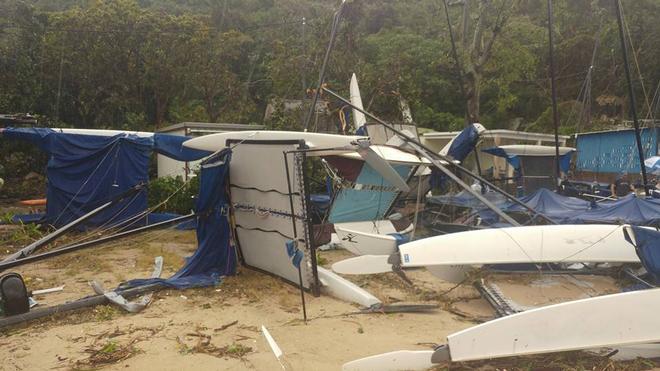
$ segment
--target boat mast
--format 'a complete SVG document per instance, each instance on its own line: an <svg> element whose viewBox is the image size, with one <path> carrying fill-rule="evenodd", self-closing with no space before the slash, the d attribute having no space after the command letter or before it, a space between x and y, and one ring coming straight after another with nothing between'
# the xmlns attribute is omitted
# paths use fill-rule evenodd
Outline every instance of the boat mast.
<svg viewBox="0 0 660 371"><path fill-rule="evenodd" d="M325 80L326 69L332 49L333 49L338 29L339 23L341 19L345 2L347 0L342 0L341 4L338 10L337 10L333 19L330 39L323 61L319 75L319 79L310 108L306 115L303 127L305 132L307 132L312 117L315 112L317 103Z"/></svg>
<svg viewBox="0 0 660 371"><path fill-rule="evenodd" d="M619 0L614 0L614 5L615 5L621 44L624 62L624 67L626 75L630 102L630 109L634 124L636 141L644 190L647 197L650 196L648 186L647 175L644 162L644 156L638 119L636 109L636 103L630 70L625 37L624 32L622 15L621 10L621 4Z"/></svg>
<svg viewBox="0 0 660 371"><path fill-rule="evenodd" d="M549 64L551 84L551 94L553 119L555 142L555 186L557 193L561 193L561 189L560 185L561 179L560 170L559 137L558 131L559 129L559 122L557 102L556 81L555 73L554 56L553 25L553 9L552 0L547 0L548 33L549 37Z"/></svg>

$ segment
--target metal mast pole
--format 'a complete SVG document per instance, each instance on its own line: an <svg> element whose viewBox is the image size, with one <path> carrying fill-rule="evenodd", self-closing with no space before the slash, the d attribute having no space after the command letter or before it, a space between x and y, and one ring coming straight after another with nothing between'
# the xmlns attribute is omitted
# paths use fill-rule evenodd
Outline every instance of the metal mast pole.
<svg viewBox="0 0 660 371"><path fill-rule="evenodd" d="M615 5L622 50L624 61L624 65L627 81L630 104L630 109L635 129L635 133L642 178L644 188L646 196L650 196L648 186L647 175L644 160L644 156L638 119L636 109L636 103L630 70L626 42L624 33L623 22L621 11L621 5L619 0L614 0Z"/></svg>
<svg viewBox="0 0 660 371"><path fill-rule="evenodd" d="M555 142L555 186L557 193L561 193L560 180L561 179L560 172L559 136L558 129L559 131L559 122L557 102L556 81L555 75L554 54L553 27L553 9L552 0L547 0L548 33L549 37L549 64L551 83L551 93Z"/></svg>
<svg viewBox="0 0 660 371"><path fill-rule="evenodd" d="M310 108L306 115L303 126L305 132L308 131L309 124L315 112L318 99L321 93L325 78L326 70L330 55L333 48L342 14L346 0L343 0L333 19L330 39L323 61L319 75L319 79L316 90L313 97Z"/></svg>

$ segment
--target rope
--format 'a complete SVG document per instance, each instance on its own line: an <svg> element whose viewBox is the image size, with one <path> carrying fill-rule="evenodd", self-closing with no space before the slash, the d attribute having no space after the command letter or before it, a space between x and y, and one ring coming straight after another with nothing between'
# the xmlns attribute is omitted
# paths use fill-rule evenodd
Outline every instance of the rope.
<svg viewBox="0 0 660 371"><path fill-rule="evenodd" d="M613 230L604 236L600 238L595 242L588 246L566 257L559 261L559 263L560 263L587 250L591 248L602 241L610 236L621 228L623 227L623 225L619 225Z"/></svg>
<svg viewBox="0 0 660 371"><path fill-rule="evenodd" d="M242 186L234 184L230 184L230 187L232 187L244 190L252 190L257 191L263 193L277 193L284 196L289 196L291 195L300 196L300 192L296 192L288 193L282 192L275 189L262 189L254 187L250 187Z"/></svg>
<svg viewBox="0 0 660 371"><path fill-rule="evenodd" d="M164 200L152 207L144 210L122 221L116 223L112 225L108 225L110 221L109 221L98 227L90 231L85 235L71 243L78 243L103 234L113 229L120 228L114 232L117 233L122 232L136 223L142 218L146 216L166 203L175 195L187 186L192 180L192 178L188 180L180 187L172 193ZM129 204L135 200L139 194L139 191L129 203L111 218L111 220L115 219L121 212L127 208Z"/></svg>

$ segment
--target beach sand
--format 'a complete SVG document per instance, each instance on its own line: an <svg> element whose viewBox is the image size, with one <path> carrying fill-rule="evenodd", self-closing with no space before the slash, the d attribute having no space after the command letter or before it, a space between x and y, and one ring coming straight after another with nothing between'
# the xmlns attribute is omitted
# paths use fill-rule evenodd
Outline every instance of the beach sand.
<svg viewBox="0 0 660 371"><path fill-rule="evenodd" d="M143 370L233 370L242 369L275 370L284 367L288 370L338 370L344 362L374 354L403 349L431 349L449 334L494 317L494 311L470 284L458 286L438 280L423 269L406 272L415 285L410 287L392 273L370 276L345 276L389 304L436 304L440 307L432 313L360 314L358 306L324 295L317 297L306 294L308 322L303 324L299 289L277 278L241 267L238 275L226 278L216 287L178 291L166 290L155 293L151 305L138 314L129 314L109 305L60 314L0 331L0 357L3 370L83 369L103 368L110 370L138 369ZM164 256L163 278L170 276L196 248L195 232L167 230L147 234L15 269L25 277L29 290L66 285L63 291L35 297L42 306L54 305L93 294L88 282L95 279L109 289L128 279L149 277L154 257ZM614 279L600 276L557 276L535 273L520 275L489 275L486 281L495 283L504 293L521 306L535 306L620 291ZM655 364L641 362L620 364L601 358L592 359L581 353L562 357L559 365L614 368L649 369ZM485 369L526 367L531 364L548 365L548 360L519 358L499 362L452 366L451 368ZM266 327L284 353L281 366L261 334L261 325ZM351 256L343 250L321 252L323 265L327 267L333 262Z"/></svg>

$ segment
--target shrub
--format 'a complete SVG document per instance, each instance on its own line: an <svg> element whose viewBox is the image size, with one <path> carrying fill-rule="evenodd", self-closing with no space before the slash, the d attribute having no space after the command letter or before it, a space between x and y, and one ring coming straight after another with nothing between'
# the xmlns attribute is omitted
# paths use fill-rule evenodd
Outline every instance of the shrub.
<svg viewBox="0 0 660 371"><path fill-rule="evenodd" d="M148 195L148 204L150 208L159 205L154 212L168 212L180 214L187 214L194 209L195 199L199 190L199 176L195 176L187 182L180 176L175 177L162 177L151 180L149 184Z"/></svg>

